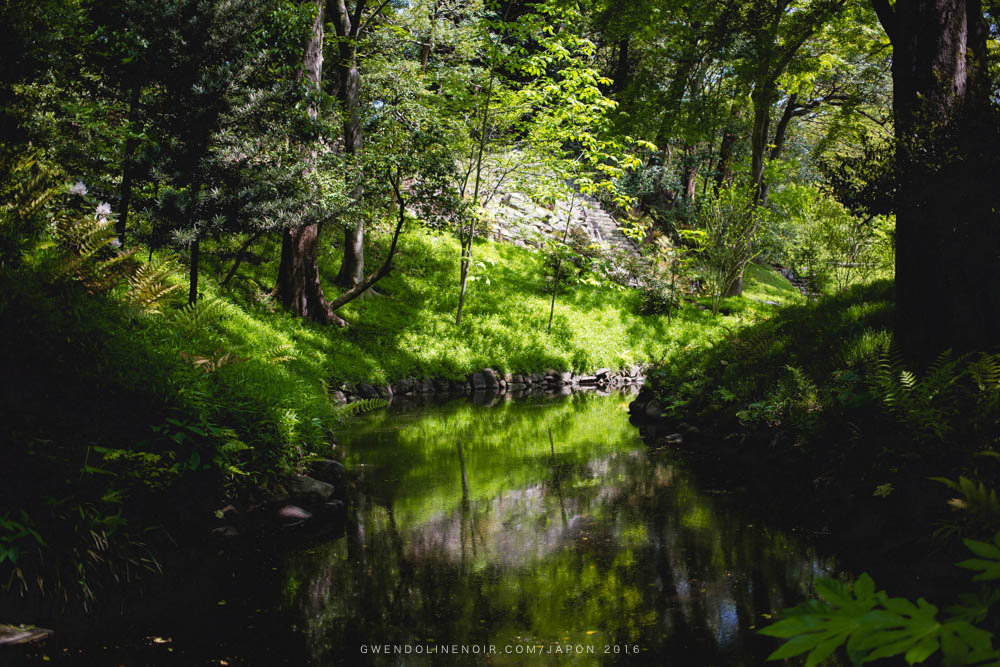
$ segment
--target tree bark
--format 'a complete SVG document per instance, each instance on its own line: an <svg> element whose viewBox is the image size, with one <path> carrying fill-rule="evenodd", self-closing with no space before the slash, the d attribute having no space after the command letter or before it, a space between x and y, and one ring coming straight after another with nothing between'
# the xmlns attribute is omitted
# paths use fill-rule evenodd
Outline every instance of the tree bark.
<svg viewBox="0 0 1000 667"><path fill-rule="evenodd" d="M318 243L320 232L319 222L308 225L284 229L282 233L282 249L277 280L272 296L295 315L326 323L333 322L343 326L344 322L334 314L325 297L320 280L318 262ZM315 0L317 9L311 37L305 49L304 66L307 79L319 89L322 76L324 29L324 0ZM319 111L312 107L308 112L314 117Z"/></svg>
<svg viewBox="0 0 1000 667"><path fill-rule="evenodd" d="M988 174L996 174L998 144L996 111L990 99L986 46L986 27L980 0L912 0L891 5L886 0L873 0L873 4L893 44L894 121L897 142L896 257L896 339L905 358L918 366L927 363L946 348L957 352L995 350L1000 338L1000 227L998 190Z"/></svg>
<svg viewBox="0 0 1000 667"><path fill-rule="evenodd" d="M360 79L356 47L361 16L364 10L365 0L357 0L353 16L348 10L345 0L334 0L332 19L339 38L338 95L344 116L344 146L346 153L354 158L355 170L348 170L348 178L355 177L351 195L358 215L355 223L345 225L345 242L343 259L335 283L341 287L350 288L357 286L364 279L364 225L361 216L363 187L357 163L363 144L363 135L360 118Z"/></svg>
<svg viewBox="0 0 1000 667"><path fill-rule="evenodd" d="M274 295L281 304L295 315L324 323L334 323L340 326L345 326L345 322L334 314L331 306L326 300L320 280L317 257L319 225L314 224L285 229L282 234L282 251L278 277Z"/></svg>

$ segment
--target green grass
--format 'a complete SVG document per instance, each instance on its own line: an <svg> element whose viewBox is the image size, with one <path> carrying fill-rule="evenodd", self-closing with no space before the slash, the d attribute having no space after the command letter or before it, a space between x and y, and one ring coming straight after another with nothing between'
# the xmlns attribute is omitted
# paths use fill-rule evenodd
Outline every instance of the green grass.
<svg viewBox="0 0 1000 667"><path fill-rule="evenodd" d="M462 326L455 326L459 248L454 238L413 227L403 238L393 273L377 285L378 295L354 301L339 312L351 325L345 330L298 321L259 298L260 285L269 285L276 272L272 263L245 270L236 287L226 291L208 290L239 306L240 312L221 325L225 337L237 345L258 350L284 343L294 345L296 360L291 366L315 381L322 377L332 382L365 380L380 383L404 378L429 376L458 379L487 366L502 372L533 372L551 368L584 372L602 367L619 368L652 361L667 361L684 351L718 338L743 323L772 315L775 308L743 298L731 317L717 318L696 308L684 308L672 322L665 316L639 316L635 291L576 282L558 296L552 331L547 331L550 294L539 255L509 244L481 242L475 246L473 271ZM793 288L781 289L782 277L763 267L754 267L748 274L747 295L786 303L797 299ZM324 264L324 284L330 285L337 258L331 255ZM381 259L377 245L369 248L368 266L375 266Z"/></svg>

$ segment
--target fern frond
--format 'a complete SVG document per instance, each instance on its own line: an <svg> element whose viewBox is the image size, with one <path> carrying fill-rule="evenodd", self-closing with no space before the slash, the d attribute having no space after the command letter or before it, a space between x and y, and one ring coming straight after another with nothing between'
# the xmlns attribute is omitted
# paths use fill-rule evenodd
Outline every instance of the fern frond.
<svg viewBox="0 0 1000 667"><path fill-rule="evenodd" d="M160 313L169 296L180 288L179 283L171 281L177 276L176 256L170 256L139 266L128 279L130 289L129 300L146 313Z"/></svg>
<svg viewBox="0 0 1000 667"><path fill-rule="evenodd" d="M389 404L387 400L380 398L367 398L343 405L339 406L335 408L337 418L344 419L366 412L384 407Z"/></svg>

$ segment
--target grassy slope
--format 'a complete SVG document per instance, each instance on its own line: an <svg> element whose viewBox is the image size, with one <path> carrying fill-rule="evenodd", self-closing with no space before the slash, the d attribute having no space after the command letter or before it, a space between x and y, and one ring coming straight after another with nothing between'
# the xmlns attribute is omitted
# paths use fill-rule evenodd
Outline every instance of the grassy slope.
<svg viewBox="0 0 1000 667"><path fill-rule="evenodd" d="M253 304L253 289L244 288L218 293L242 306L245 311L222 325L230 338L262 349L283 342L291 343L305 363L319 364L329 379L384 381L408 377L437 376L455 379L485 367L512 372L540 371L549 368L585 371L603 367L620 368L652 360L670 360L677 353L716 338L748 319L769 315L771 308L748 300L734 317L715 318L695 308L686 308L671 324L666 316L638 316L636 292L578 283L559 296L552 331L546 332L550 297L538 254L512 245L482 241L475 249L476 280L471 282L461 329L453 322L457 303L458 245L454 239L415 228L404 237L394 272L376 287L382 295L354 301L340 312L352 325L346 330L320 327L295 320L263 303ZM792 287L769 269L754 266L748 274L747 297L792 302L799 298ZM274 267L266 264L254 270L256 283L266 285L273 279ZM382 259L369 250L368 265L373 266ZM324 268L335 269L335 258L331 257ZM323 275L329 285L332 269Z"/></svg>

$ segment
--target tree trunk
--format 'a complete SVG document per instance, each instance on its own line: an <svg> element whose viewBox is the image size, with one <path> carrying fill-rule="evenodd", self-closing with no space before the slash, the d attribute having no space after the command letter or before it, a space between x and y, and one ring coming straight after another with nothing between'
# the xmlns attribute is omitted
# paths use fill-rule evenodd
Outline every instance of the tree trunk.
<svg viewBox="0 0 1000 667"><path fill-rule="evenodd" d="M323 292L319 274L317 256L319 224L285 229L282 233L282 252L277 283L274 295L286 309L298 316L324 323L335 323L339 326L345 326L345 322L335 315Z"/></svg>
<svg viewBox="0 0 1000 667"><path fill-rule="evenodd" d="M119 216L116 226L116 232L122 249L125 249L127 225L132 195L134 163L134 156L138 146L138 140L131 136L126 140L124 154L122 162L122 188L119 203ZM140 87L136 82L132 89L129 103L128 126L128 132L135 133L138 122Z"/></svg>
<svg viewBox="0 0 1000 667"><path fill-rule="evenodd" d="M753 122L751 138L751 176L752 182L755 187L758 201L762 193L764 162L764 157L769 137L771 104L774 93L773 88L768 85L755 89L751 96L753 107Z"/></svg>
<svg viewBox="0 0 1000 667"><path fill-rule="evenodd" d="M716 169L715 192L718 193L722 186L730 181L732 177L732 162L737 136L733 127L727 126L723 133L720 145L718 165ZM730 115L730 124L738 117L738 109L735 104Z"/></svg>
<svg viewBox="0 0 1000 667"><path fill-rule="evenodd" d="M998 145L996 114L990 98L986 48L986 29L981 3L977 0L912 0L891 5L885 0L872 0L893 45L894 120L897 143L896 260L896 339L905 357L918 365L926 364L946 348L959 352L995 349L1000 339L1000 228L998 190L989 174L995 174Z"/></svg>
<svg viewBox="0 0 1000 667"><path fill-rule="evenodd" d="M200 241L196 239L191 243L189 273L189 304L195 304L198 299L199 265L200 255Z"/></svg>
<svg viewBox="0 0 1000 667"><path fill-rule="evenodd" d="M332 18L339 38L338 95L344 115L344 145L346 153L354 158L354 170L348 170L348 178L356 178L351 194L357 213L355 224L345 225L345 246L341 266L335 281L340 287L353 288L364 279L364 225L361 217L363 190L360 171L357 167L363 142L360 114L360 79L357 58L356 42L359 28L359 20L365 5L364 0L358 0L353 17L348 10L345 0L335 0Z"/></svg>
<svg viewBox="0 0 1000 667"><path fill-rule="evenodd" d="M787 133L787 128L797 109L797 94L791 94L788 99L783 113L777 124L771 150L768 156L769 161L774 161L778 159L782 153ZM768 196L769 184L762 178L759 183L759 204L762 206L766 205Z"/></svg>
<svg viewBox="0 0 1000 667"><path fill-rule="evenodd" d="M343 321L335 315L326 300L319 277L318 257L319 223L285 229L282 233L282 249L277 281L272 296L295 315L325 323L334 322L343 326ZM315 0L317 9L312 35L305 49L304 66L308 80L319 88L322 74L324 30L324 0ZM312 107L308 112L314 117L319 111Z"/></svg>

